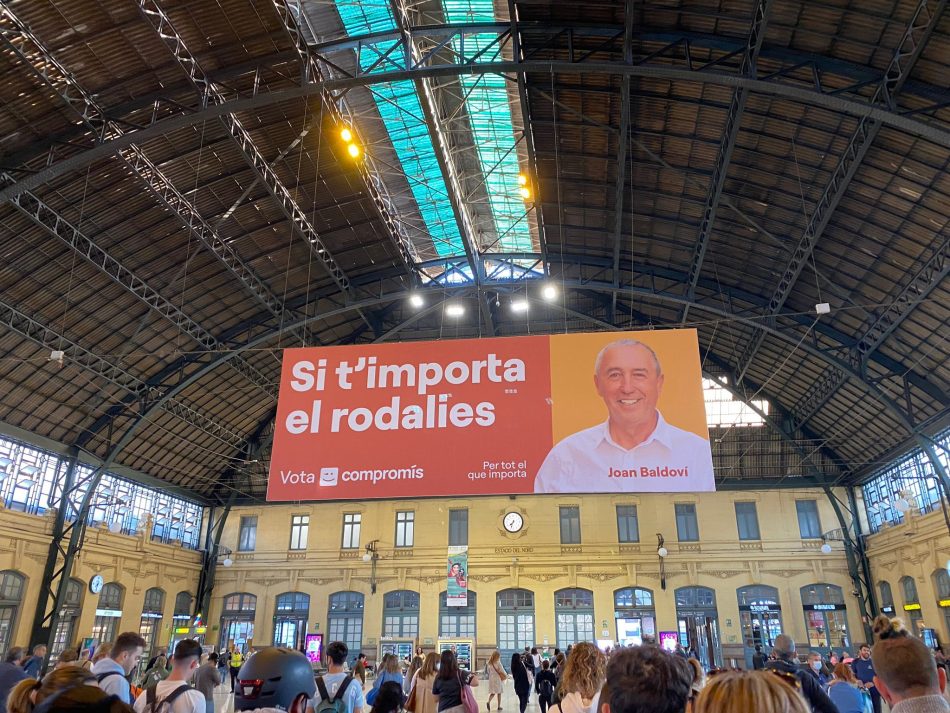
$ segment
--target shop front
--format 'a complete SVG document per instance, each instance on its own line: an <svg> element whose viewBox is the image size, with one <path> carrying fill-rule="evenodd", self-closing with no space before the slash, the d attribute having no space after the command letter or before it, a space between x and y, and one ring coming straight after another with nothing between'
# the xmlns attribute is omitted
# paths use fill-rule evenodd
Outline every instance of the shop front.
<svg viewBox="0 0 950 713"><path fill-rule="evenodd" d="M847 625L846 607L841 587L833 585L818 583L802 587L800 591L803 606L808 647L827 656L833 649L839 652L852 650Z"/></svg>

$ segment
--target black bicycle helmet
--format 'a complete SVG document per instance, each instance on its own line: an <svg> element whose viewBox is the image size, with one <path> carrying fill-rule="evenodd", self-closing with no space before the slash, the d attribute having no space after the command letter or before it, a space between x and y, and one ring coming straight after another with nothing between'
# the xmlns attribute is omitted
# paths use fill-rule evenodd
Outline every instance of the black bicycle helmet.
<svg viewBox="0 0 950 713"><path fill-rule="evenodd" d="M306 695L308 699L314 699L316 688L314 673L310 661L300 652L281 647L268 647L260 650L245 661L238 674L234 697L234 710L250 710L258 708L276 708L284 711L289 710L300 694Z"/></svg>

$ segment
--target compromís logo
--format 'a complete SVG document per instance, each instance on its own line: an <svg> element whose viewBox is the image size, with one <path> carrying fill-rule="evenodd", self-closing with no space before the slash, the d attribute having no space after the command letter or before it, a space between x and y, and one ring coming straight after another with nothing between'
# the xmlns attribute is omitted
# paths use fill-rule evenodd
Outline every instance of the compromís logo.
<svg viewBox="0 0 950 713"><path fill-rule="evenodd" d="M335 467L324 467L320 469L319 485L323 487L336 486L338 482L339 468Z"/></svg>
<svg viewBox="0 0 950 713"><path fill-rule="evenodd" d="M383 481L414 480L424 478L424 468L414 465L404 468L378 469L344 470L340 476L343 482L367 482L373 485Z"/></svg>

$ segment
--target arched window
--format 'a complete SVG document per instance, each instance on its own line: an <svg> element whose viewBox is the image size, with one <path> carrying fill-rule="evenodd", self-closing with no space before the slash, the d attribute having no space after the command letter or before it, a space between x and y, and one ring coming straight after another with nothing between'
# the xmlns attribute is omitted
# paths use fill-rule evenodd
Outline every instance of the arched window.
<svg viewBox="0 0 950 713"><path fill-rule="evenodd" d="M881 611L886 614L892 614L895 612L893 595L891 585L886 581L882 581L878 584L880 595L880 599Z"/></svg>
<svg viewBox="0 0 950 713"><path fill-rule="evenodd" d="M920 636L920 623L922 619L922 614L915 580L911 576L906 576L901 578L899 582L903 597L904 603L903 607L906 617L910 622L910 628L914 636Z"/></svg>
<svg viewBox="0 0 950 713"><path fill-rule="evenodd" d="M25 577L16 571L7 570L0 572L0 655L5 654L10 645L25 586Z"/></svg>
<svg viewBox="0 0 950 713"><path fill-rule="evenodd" d="M509 659L512 653L523 651L525 646L535 646L535 626L534 593L524 589L506 589L498 592L496 596L497 607L496 611L498 646L504 660Z"/></svg>
<svg viewBox="0 0 950 713"><path fill-rule="evenodd" d="M555 606L557 646L565 650L568 646L581 641L594 641L594 619L593 594L590 590L575 588L557 590L554 595Z"/></svg>
<svg viewBox="0 0 950 713"><path fill-rule="evenodd" d="M140 635L146 640L146 646L144 652L146 659L150 657L156 643L158 634L161 628L161 622L163 615L165 592L159 588L151 588L146 591L140 623Z"/></svg>
<svg viewBox="0 0 950 713"><path fill-rule="evenodd" d="M418 592L407 590L397 590L384 594L383 623L383 636L395 638L414 638L418 637L420 596Z"/></svg>
<svg viewBox="0 0 950 713"><path fill-rule="evenodd" d="M297 649L304 645L310 604L310 596L300 592L288 592L277 596L275 604L274 629L274 645Z"/></svg>
<svg viewBox="0 0 950 713"><path fill-rule="evenodd" d="M254 621L256 610L256 595L241 592L225 595L220 622L220 637L219 648L226 648L232 644L242 651L246 652L249 640L254 640Z"/></svg>
<svg viewBox="0 0 950 713"><path fill-rule="evenodd" d="M67 584L65 592L65 598L53 639L53 644L50 652L51 658L56 658L67 647L74 643L75 626L78 620L83 604L83 597L86 587L80 580L70 578Z"/></svg>
<svg viewBox="0 0 950 713"><path fill-rule="evenodd" d="M833 648L850 649L851 645L847 629L846 608L842 587L823 583L816 583L801 588L800 593L802 600L809 646L814 650L826 652Z"/></svg>
<svg viewBox="0 0 950 713"><path fill-rule="evenodd" d="M342 591L330 595L329 599L328 622L328 635L329 641L343 641L349 650L351 658L361 651L362 645L364 602L364 597L361 593L353 591Z"/></svg>
<svg viewBox="0 0 950 713"><path fill-rule="evenodd" d="M720 664L718 620L715 591L706 587L692 586L678 589L674 591L677 615L679 641L686 650L694 652L706 669Z"/></svg>
<svg viewBox="0 0 950 713"><path fill-rule="evenodd" d="M934 571L933 575L934 587L938 600L950 600L950 575L946 568L941 567Z"/></svg>
<svg viewBox="0 0 950 713"><path fill-rule="evenodd" d="M439 626L439 637L444 639L465 638L475 639L476 625L476 593L470 590L467 594L467 605L463 607L447 607L447 592L443 591L440 595Z"/></svg>
<svg viewBox="0 0 950 713"><path fill-rule="evenodd" d="M656 616L654 606L654 596L651 590L638 587L617 589L614 593L614 615L618 642L625 646L642 644L643 636L656 637Z"/></svg>
<svg viewBox="0 0 950 713"><path fill-rule="evenodd" d="M901 577L900 584L905 605L910 604L919 603L919 599L915 582L913 578L908 576Z"/></svg>
<svg viewBox="0 0 950 713"><path fill-rule="evenodd" d="M173 614L173 619L181 621L191 619L191 605L193 597L188 591L181 591L176 596Z"/></svg>
<svg viewBox="0 0 950 713"><path fill-rule="evenodd" d="M119 583L111 582L104 585L100 593L93 627L92 636L98 643L114 642L116 637L119 624L121 620L124 589Z"/></svg>
<svg viewBox="0 0 950 713"><path fill-rule="evenodd" d="M747 667L751 669L755 645L759 645L765 653L771 651L775 639L782 631L782 616L778 589L763 585L752 585L737 589L741 628L745 650Z"/></svg>

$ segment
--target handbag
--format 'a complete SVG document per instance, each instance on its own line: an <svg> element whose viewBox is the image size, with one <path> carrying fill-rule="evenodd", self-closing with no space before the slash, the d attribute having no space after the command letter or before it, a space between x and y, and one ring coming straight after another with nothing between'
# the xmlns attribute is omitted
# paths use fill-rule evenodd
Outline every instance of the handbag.
<svg viewBox="0 0 950 713"><path fill-rule="evenodd" d="M462 703L465 709L465 713L479 713L479 708L472 690L470 686L465 683L461 678L461 674L459 672L459 679L461 687L461 697Z"/></svg>
<svg viewBox="0 0 950 713"><path fill-rule="evenodd" d="M409 694L407 699L403 707L405 711L412 713L415 711L416 703L416 694L418 674L417 672L413 677Z"/></svg>

